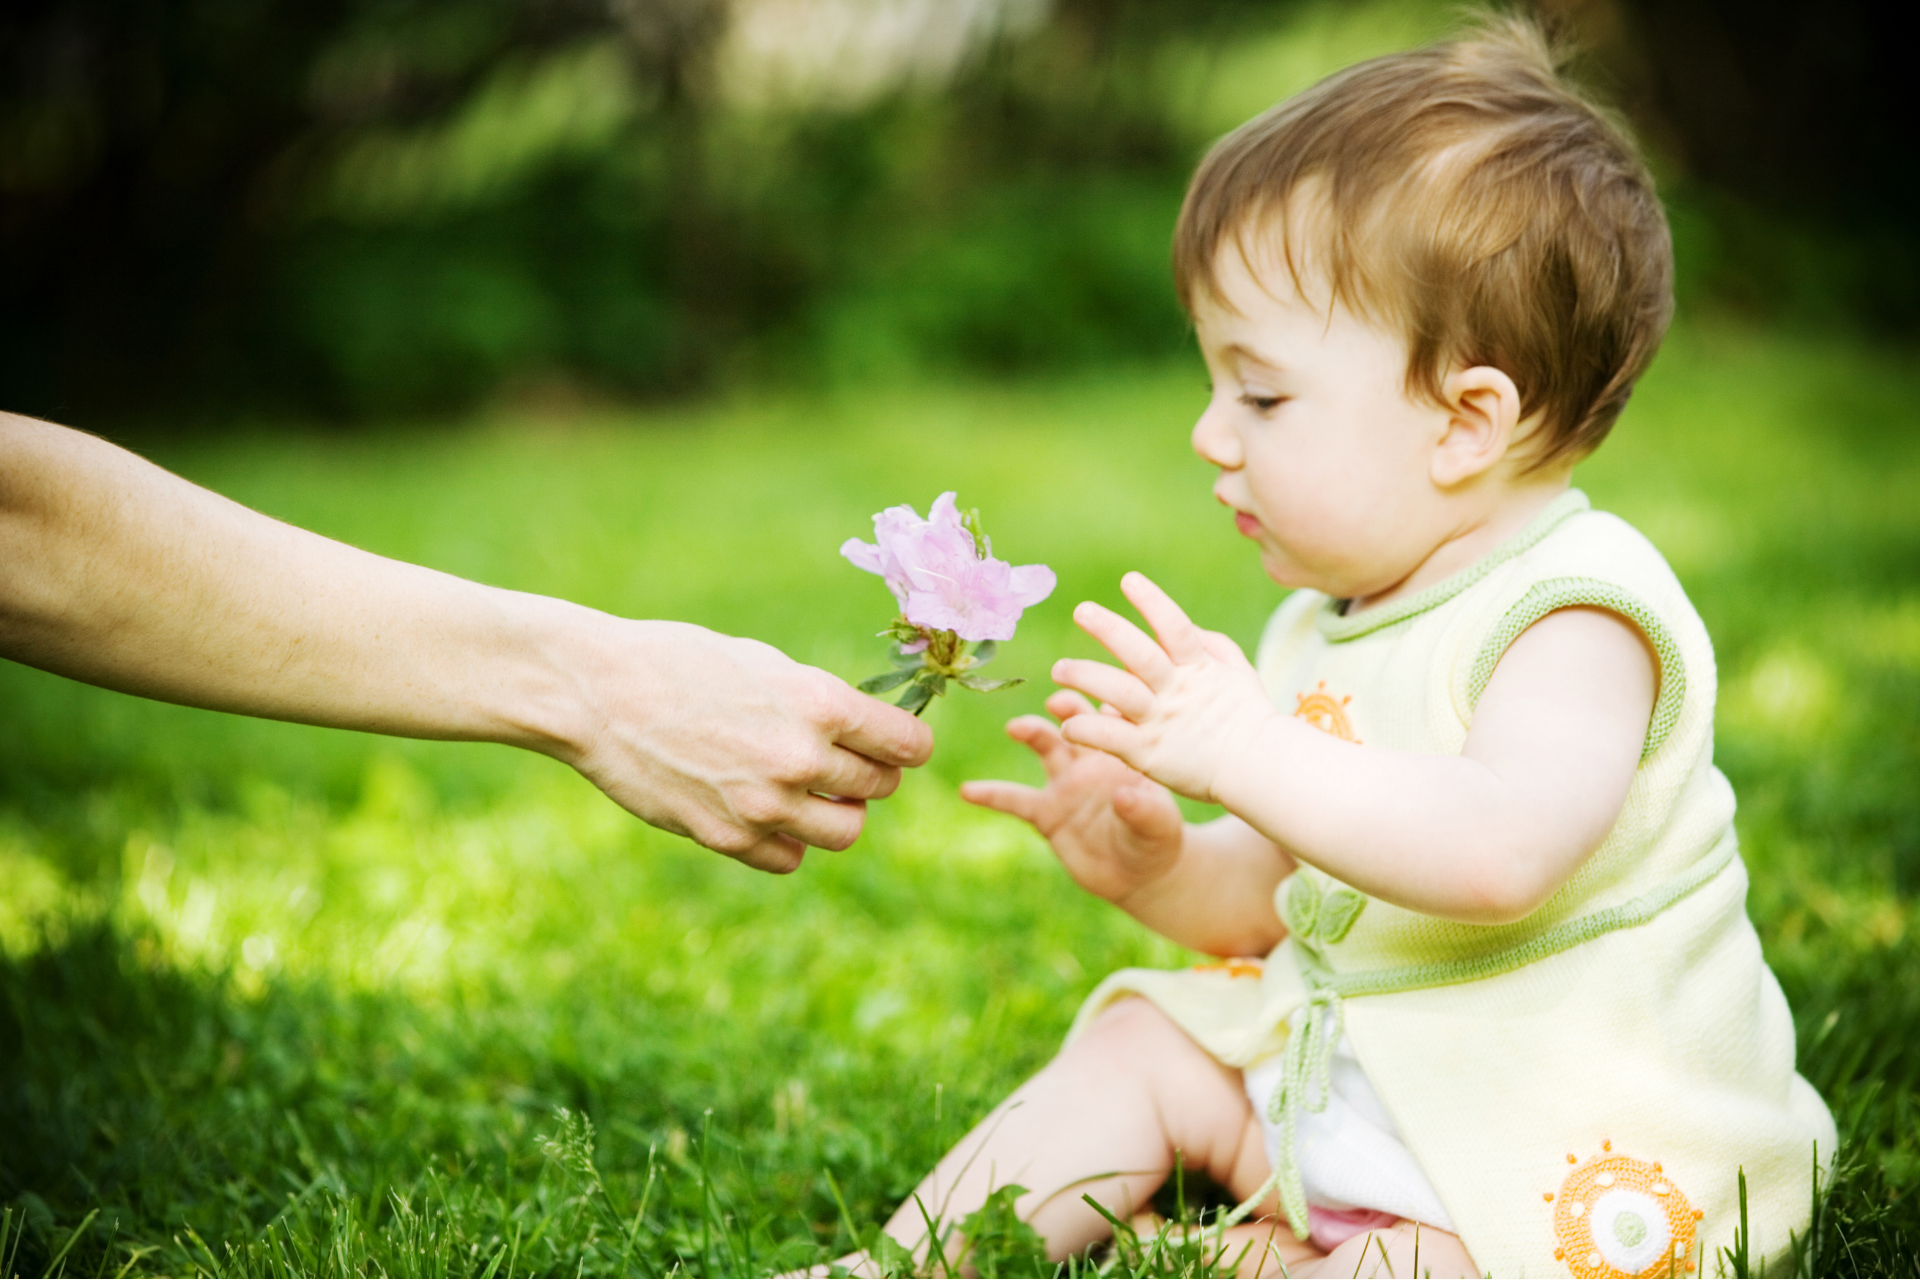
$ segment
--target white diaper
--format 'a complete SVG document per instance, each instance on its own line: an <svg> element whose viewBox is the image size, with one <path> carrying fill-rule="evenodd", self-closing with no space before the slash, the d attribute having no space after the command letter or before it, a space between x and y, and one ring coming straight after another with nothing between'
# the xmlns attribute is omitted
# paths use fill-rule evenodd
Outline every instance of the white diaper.
<svg viewBox="0 0 1920 1280"><path fill-rule="evenodd" d="M1343 1034L1331 1058L1329 1094L1325 1110L1298 1112L1298 1163L1308 1206L1341 1213L1372 1211L1456 1231L1433 1186L1404 1143L1400 1133L1365 1074L1348 1039ZM1269 1102L1281 1076L1282 1058L1274 1055L1244 1070L1245 1089L1261 1122L1269 1159L1274 1160L1281 1141L1279 1126L1268 1117Z"/></svg>

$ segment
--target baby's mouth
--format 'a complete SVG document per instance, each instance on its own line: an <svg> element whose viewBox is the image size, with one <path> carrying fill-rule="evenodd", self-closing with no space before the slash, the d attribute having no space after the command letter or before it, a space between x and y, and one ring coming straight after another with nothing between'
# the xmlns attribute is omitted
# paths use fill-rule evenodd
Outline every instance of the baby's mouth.
<svg viewBox="0 0 1920 1280"><path fill-rule="evenodd" d="M1244 535L1250 537L1257 536L1262 527L1259 521L1248 513L1236 511L1234 517L1236 528Z"/></svg>

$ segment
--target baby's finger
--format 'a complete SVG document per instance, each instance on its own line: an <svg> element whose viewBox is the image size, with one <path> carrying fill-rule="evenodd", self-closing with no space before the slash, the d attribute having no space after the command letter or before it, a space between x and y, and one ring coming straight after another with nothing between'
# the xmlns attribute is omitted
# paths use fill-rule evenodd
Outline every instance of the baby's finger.
<svg viewBox="0 0 1920 1280"><path fill-rule="evenodd" d="M1076 624L1098 641L1130 671L1156 690L1171 673L1173 665L1164 649L1135 625L1118 614L1094 602L1083 602L1073 610Z"/></svg>
<svg viewBox="0 0 1920 1280"><path fill-rule="evenodd" d="M1201 634L1203 647L1210 655L1224 662L1250 665L1243 650L1232 638L1222 633L1202 630Z"/></svg>
<svg viewBox="0 0 1920 1280"><path fill-rule="evenodd" d="M1056 683L1079 691L1094 699L1114 707L1127 716L1137 718L1145 715L1152 709L1153 693L1137 676L1100 662L1080 659L1061 659L1054 664L1051 675Z"/></svg>
<svg viewBox="0 0 1920 1280"><path fill-rule="evenodd" d="M1062 689L1050 694L1044 704L1046 711L1062 723L1073 716L1096 714L1097 709L1085 696L1076 692Z"/></svg>
<svg viewBox="0 0 1920 1280"><path fill-rule="evenodd" d="M1173 599L1143 574L1136 571L1125 575L1122 580L1122 591L1153 628L1160 647L1175 663L1191 662L1206 655L1202 633Z"/></svg>
<svg viewBox="0 0 1920 1280"><path fill-rule="evenodd" d="M1042 791L1020 784L1001 781L970 781L962 784L959 793L962 799L978 806L996 810L1035 824L1040 806Z"/></svg>
<svg viewBox="0 0 1920 1280"><path fill-rule="evenodd" d="M1062 726L1061 733L1071 744L1103 751L1130 765L1132 752L1141 744L1142 732L1138 726L1122 718L1100 715L1075 717Z"/></svg>
<svg viewBox="0 0 1920 1280"><path fill-rule="evenodd" d="M1134 833L1146 839L1157 841L1179 838L1185 821L1178 808L1164 788L1148 781L1143 780L1115 789L1112 798L1112 806L1116 815Z"/></svg>
<svg viewBox="0 0 1920 1280"><path fill-rule="evenodd" d="M1053 723L1039 716L1023 716L1010 721L1007 726L1009 736L1026 746L1038 756L1050 779L1070 765L1073 758L1073 748L1066 743Z"/></svg>

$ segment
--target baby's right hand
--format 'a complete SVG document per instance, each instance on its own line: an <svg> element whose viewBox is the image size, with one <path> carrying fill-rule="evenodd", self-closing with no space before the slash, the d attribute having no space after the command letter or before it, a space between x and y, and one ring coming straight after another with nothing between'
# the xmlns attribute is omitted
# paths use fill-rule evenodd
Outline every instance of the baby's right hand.
<svg viewBox="0 0 1920 1280"><path fill-rule="evenodd" d="M1118 904L1172 869L1182 852L1184 820L1170 791L1103 751L1068 744L1054 724L1039 716L1022 716L1007 724L1008 735L1035 751L1044 766L1048 782L1040 789L1003 781L972 781L961 786L962 799L1027 820L1047 839L1071 876L1086 890ZM1062 723L1075 716L1100 714L1085 697L1063 690L1049 697L1045 708Z"/></svg>

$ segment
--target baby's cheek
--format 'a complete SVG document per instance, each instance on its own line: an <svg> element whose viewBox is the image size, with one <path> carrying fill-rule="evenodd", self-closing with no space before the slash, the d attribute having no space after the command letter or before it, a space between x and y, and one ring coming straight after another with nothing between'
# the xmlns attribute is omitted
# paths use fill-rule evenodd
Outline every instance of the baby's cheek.
<svg viewBox="0 0 1920 1280"><path fill-rule="evenodd" d="M1269 575L1288 586L1320 586L1328 573L1336 571L1352 544L1351 515L1317 495L1292 504L1277 522L1266 547Z"/></svg>

